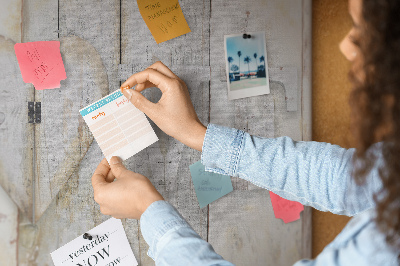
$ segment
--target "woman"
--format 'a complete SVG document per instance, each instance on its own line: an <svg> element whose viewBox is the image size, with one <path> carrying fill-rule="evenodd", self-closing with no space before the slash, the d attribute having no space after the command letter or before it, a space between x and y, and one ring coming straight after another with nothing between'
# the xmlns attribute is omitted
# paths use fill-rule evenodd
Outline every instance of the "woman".
<svg viewBox="0 0 400 266"><path fill-rule="evenodd" d="M325 143L307 142L296 142L286 137L271 139L258 138L241 131L210 124L206 129L200 122L190 101L186 85L162 63L158 62L142 72L132 75L122 86L124 95L139 109L145 113L166 133L192 148L202 151L202 162L208 170L245 179L284 197L321 210L351 216L356 215L334 241L314 260L301 260L295 265L397 265L399 261L400 239L400 139L400 45L400 0L349 0L349 11L354 23L353 27L340 45L341 51L352 64L351 78L354 86L351 101L353 109L354 133L358 142L357 149L345 149ZM118 158L113 157L109 164L103 159L92 177L95 200L99 203L102 213L119 218L140 219L142 233L150 248L148 254L155 260L157 265L232 265L214 252L210 244L200 238L172 206L165 201L146 177L126 169ZM150 103L140 92L156 85L163 93L159 103ZM136 90L128 89L136 85Z"/></svg>

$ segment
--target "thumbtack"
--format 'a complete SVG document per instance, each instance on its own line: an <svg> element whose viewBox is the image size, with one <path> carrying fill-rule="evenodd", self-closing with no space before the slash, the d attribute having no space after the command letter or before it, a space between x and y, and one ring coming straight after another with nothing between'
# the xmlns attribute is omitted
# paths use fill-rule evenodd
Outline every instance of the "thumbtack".
<svg viewBox="0 0 400 266"><path fill-rule="evenodd" d="M84 239L92 240L92 238L93 238L90 234L87 233L83 234L83 236Z"/></svg>
<svg viewBox="0 0 400 266"><path fill-rule="evenodd" d="M249 34L245 34L244 32L243 37L245 39L250 39L251 37L251 35Z"/></svg>
<svg viewBox="0 0 400 266"><path fill-rule="evenodd" d="M129 89L129 85L126 86L122 87L121 88L121 92L122 92L127 89Z"/></svg>

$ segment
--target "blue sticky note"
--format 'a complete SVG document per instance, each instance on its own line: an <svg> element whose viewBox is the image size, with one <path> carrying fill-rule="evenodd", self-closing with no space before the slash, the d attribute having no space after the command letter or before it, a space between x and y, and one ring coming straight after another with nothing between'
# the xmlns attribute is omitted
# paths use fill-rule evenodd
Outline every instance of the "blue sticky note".
<svg viewBox="0 0 400 266"><path fill-rule="evenodd" d="M205 166L201 164L201 160L189 166L196 194L200 207L201 208L205 207L212 202L229 193L233 191L232 183L230 177L223 175L205 171Z"/></svg>

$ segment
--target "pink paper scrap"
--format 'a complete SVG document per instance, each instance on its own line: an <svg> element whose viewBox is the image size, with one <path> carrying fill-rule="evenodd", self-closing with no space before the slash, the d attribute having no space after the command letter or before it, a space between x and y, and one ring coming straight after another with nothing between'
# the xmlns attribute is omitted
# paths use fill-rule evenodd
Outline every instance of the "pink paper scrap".
<svg viewBox="0 0 400 266"><path fill-rule="evenodd" d="M36 90L60 88L60 81L67 78L63 62L60 51L60 41L37 41L39 42L16 43L14 47L16 55L24 82L33 84Z"/></svg>
<svg viewBox="0 0 400 266"><path fill-rule="evenodd" d="M292 222L297 220L300 219L300 213L304 210L304 206L300 203L293 201L287 200L277 195L270 191L270 196L275 216L277 219L281 219L286 223Z"/></svg>

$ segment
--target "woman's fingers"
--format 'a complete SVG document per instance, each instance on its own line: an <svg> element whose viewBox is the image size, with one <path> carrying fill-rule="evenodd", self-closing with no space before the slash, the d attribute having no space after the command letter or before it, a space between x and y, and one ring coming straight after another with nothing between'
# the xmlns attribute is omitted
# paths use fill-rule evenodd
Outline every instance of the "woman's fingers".
<svg viewBox="0 0 400 266"><path fill-rule="evenodd" d="M109 171L105 179L106 181L110 183L114 181L115 177L112 171Z"/></svg>
<svg viewBox="0 0 400 266"><path fill-rule="evenodd" d="M106 159L103 159L98 166L95 171L92 177L92 185L95 190L99 185L102 185L107 184L106 179L107 176L110 171L110 168Z"/></svg>
<svg viewBox="0 0 400 266"><path fill-rule="evenodd" d="M151 69L156 71L162 74L171 79L175 79L180 80L178 76L177 76L165 65L160 61L157 61L157 62L148 67L147 69ZM154 87L158 87L158 85L154 83L150 80L150 76L148 81L147 79L145 82L141 82L137 80L137 83L135 89L136 91L140 92L148 88ZM128 85L130 89L133 86L131 80L132 77L122 84L121 88L127 87Z"/></svg>
<svg viewBox="0 0 400 266"><path fill-rule="evenodd" d="M136 85L139 84L143 83L150 82L156 87L157 87L163 92L168 88L170 87L173 81L171 78L154 69L149 68L145 70L137 73L128 78L121 86L121 88L124 88L128 86L131 88Z"/></svg>
<svg viewBox="0 0 400 266"><path fill-rule="evenodd" d="M171 78L179 79L178 78L178 76L177 76L165 65L160 61L157 61L157 62L148 67L149 68L156 70L165 75Z"/></svg>
<svg viewBox="0 0 400 266"><path fill-rule="evenodd" d="M129 170L127 170L125 166L122 164L122 160L118 157L117 156L113 156L110 160L110 166L111 170L116 178L118 179L128 175Z"/></svg>
<svg viewBox="0 0 400 266"><path fill-rule="evenodd" d="M123 89L122 92L127 99L137 108L141 111L145 113L148 117L154 121L154 114L157 113L158 108L157 104L153 103L150 101L138 91L131 89Z"/></svg>
<svg viewBox="0 0 400 266"><path fill-rule="evenodd" d="M158 87L163 94L167 89L174 87L178 81L178 79L167 76L157 70L160 69L169 75L174 75L166 66L161 63L153 65L158 69L149 68L141 72L137 73L133 75L127 80L122 84L121 89L122 93L129 99L134 106L149 116L152 121L154 117L153 115L157 109L157 105L151 102L143 96L140 92L150 87ZM136 90L128 89L136 85Z"/></svg>
<svg viewBox="0 0 400 266"><path fill-rule="evenodd" d="M140 92L148 88L155 87L157 87L154 84L148 81L144 82L146 83L141 83L136 85L135 90L139 92Z"/></svg>

